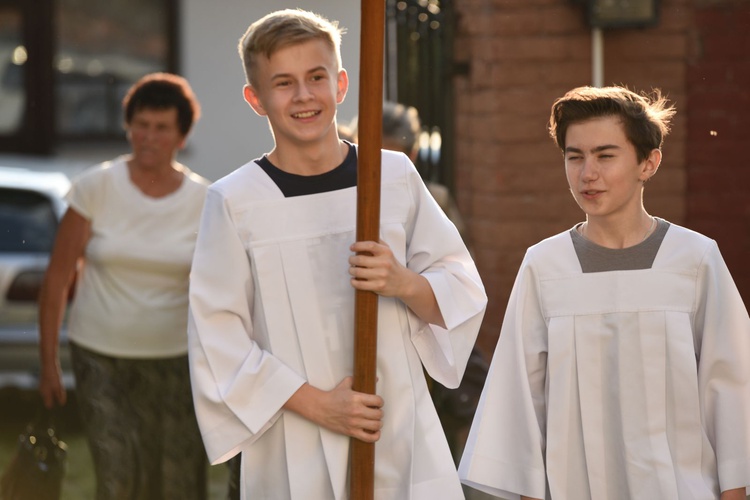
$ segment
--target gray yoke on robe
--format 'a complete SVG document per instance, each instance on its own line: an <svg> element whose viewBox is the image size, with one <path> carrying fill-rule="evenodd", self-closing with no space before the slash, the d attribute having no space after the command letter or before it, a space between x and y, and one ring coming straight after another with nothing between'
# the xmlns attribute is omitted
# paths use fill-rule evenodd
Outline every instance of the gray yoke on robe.
<svg viewBox="0 0 750 500"><path fill-rule="evenodd" d="M650 269L583 273L568 230L529 248L514 285L494 357L459 470L463 483L503 498L529 497L560 499L717 499L721 491L750 485L750 322L747 311L714 241L682 227L670 225Z"/></svg>

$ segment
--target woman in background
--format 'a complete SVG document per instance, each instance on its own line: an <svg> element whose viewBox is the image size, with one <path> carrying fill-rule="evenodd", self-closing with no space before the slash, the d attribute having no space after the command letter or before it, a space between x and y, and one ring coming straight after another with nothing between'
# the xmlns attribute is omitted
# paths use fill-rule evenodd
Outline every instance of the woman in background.
<svg viewBox="0 0 750 500"><path fill-rule="evenodd" d="M201 110L187 80L172 74L158 73L145 76L133 85L123 100L125 127L132 152L88 170L75 179L68 196L69 208L61 222L40 298L41 371L40 392L47 408L67 402L58 360L58 339L68 292L78 273L75 298L70 313L68 328L78 404L92 454L97 480L97 499L205 499L207 494L207 461L194 413L189 376L186 332L188 279L198 226L208 182L175 160Z"/></svg>

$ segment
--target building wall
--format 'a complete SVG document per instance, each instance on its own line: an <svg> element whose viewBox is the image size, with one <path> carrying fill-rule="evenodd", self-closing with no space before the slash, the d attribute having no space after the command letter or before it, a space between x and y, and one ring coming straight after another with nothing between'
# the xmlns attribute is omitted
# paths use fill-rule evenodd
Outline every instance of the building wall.
<svg viewBox="0 0 750 500"><path fill-rule="evenodd" d="M350 91L337 113L346 123L357 114L359 86L360 3L340 0L298 0L292 5L281 5L275 0L222 0L218 3L201 0L179 0L178 41L179 72L189 80L202 106L202 116L189 137L186 149L180 152L178 159L196 172L213 181L227 174L241 165L269 151L273 145L266 119L256 115L244 101L242 91L245 79L237 50L238 41L250 23L271 11L286 7L310 10L337 21L346 29L342 43L342 59L350 78ZM62 171L72 176L92 165L129 152L129 146L123 142L115 144L109 142L60 144L52 156L32 156L0 153L0 165L43 170Z"/></svg>
<svg viewBox="0 0 750 500"><path fill-rule="evenodd" d="M711 2L703 1L696 6L691 38L692 54L687 70L690 107L688 115L689 127L687 150L687 179L690 196L687 205L687 222L690 227L716 239L724 257L746 304L750 304L750 198L750 165L747 159L747 136L750 107L750 35L746 29L750 24L750 6L747 2L715 1Z"/></svg>
<svg viewBox="0 0 750 500"><path fill-rule="evenodd" d="M469 221L469 236L491 301L478 343L488 355L493 351L515 276L527 247L546 237L569 228L584 217L567 189L561 153L549 138L546 127L552 102L571 88L592 83L592 31L586 22L583 6L570 0L464 0L455 3L457 12L456 60L469 66L468 74L455 77L456 113L456 192L459 205ZM688 103L686 85L693 38L693 7L688 0L662 0L658 25L653 28L609 30L603 32L604 84L623 84L638 92L660 87L675 103L679 111L664 148L664 159L659 172L646 188L645 201L648 212L682 225L686 219L686 166Z"/></svg>

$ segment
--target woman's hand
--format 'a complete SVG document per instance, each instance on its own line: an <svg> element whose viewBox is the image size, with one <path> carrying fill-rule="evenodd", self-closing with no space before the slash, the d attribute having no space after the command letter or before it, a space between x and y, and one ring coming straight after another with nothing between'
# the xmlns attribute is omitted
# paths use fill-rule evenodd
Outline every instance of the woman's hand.
<svg viewBox="0 0 750 500"><path fill-rule="evenodd" d="M42 365L40 378L39 391L45 407L50 409L56 406L64 406L67 400L67 396L65 388L62 382L62 375L59 363L52 363L49 367L47 363Z"/></svg>

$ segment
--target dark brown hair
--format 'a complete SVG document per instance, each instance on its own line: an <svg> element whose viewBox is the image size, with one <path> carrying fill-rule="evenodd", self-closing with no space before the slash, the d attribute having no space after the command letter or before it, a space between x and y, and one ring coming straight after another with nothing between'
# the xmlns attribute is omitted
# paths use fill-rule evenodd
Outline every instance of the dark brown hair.
<svg viewBox="0 0 750 500"><path fill-rule="evenodd" d="M668 134L671 120L675 112L674 106L667 106L667 99L662 96L660 90L656 89L649 95L636 93L623 87L616 86L600 88L587 86L572 89L553 103L549 124L549 134L564 154L566 134L570 125L593 118L615 116L621 119L627 139L635 146L638 161L641 162L647 158L653 149L661 149L664 137Z"/></svg>
<svg viewBox="0 0 750 500"><path fill-rule="evenodd" d="M187 80L180 76L169 73L151 73L141 78L129 89L122 102L123 109L126 125L130 124L136 111L144 109L165 109L176 108L178 113L178 123L180 131L184 136L188 136L193 124L200 118L200 105Z"/></svg>

